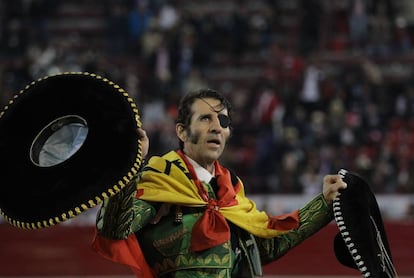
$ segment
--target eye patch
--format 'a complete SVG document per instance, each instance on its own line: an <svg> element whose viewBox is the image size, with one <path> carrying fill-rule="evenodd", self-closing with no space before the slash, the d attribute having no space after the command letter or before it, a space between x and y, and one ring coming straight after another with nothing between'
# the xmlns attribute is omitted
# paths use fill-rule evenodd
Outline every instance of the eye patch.
<svg viewBox="0 0 414 278"><path fill-rule="evenodd" d="M230 119L227 115L221 114L219 114L218 117L220 125L222 128L226 128L230 126Z"/></svg>

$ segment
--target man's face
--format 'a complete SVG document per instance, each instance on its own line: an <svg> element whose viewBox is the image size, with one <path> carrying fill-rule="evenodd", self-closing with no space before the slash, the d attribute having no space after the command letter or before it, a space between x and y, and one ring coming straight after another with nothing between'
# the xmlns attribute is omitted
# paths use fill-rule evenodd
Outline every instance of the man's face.
<svg viewBox="0 0 414 278"><path fill-rule="evenodd" d="M226 142L230 135L230 128L224 124L223 128L223 119L228 119L228 111L221 105L219 100L212 98L205 98L203 99L196 99L192 106L192 110L193 114L189 126L185 129L181 124L177 124L177 134L184 143L184 153L194 160L202 166L209 170L215 160L220 157L225 147ZM222 122L220 125L220 117Z"/></svg>

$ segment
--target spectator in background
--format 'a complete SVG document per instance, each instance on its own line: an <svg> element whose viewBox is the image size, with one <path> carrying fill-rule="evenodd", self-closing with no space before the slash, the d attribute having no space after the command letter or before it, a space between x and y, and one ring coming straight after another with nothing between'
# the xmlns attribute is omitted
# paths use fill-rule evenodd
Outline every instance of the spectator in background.
<svg viewBox="0 0 414 278"><path fill-rule="evenodd" d="M319 43L321 27L320 26L321 22L321 18L324 12L323 7L320 0L301 0L299 1L302 13L300 23L300 48L299 52L303 57L307 57L310 53L314 52L319 48L318 43Z"/></svg>
<svg viewBox="0 0 414 278"><path fill-rule="evenodd" d="M193 67L190 72L188 76L183 82L182 87L182 91L184 92L188 92L196 90L200 88L208 87L207 81L205 79L201 71L198 67Z"/></svg>
<svg viewBox="0 0 414 278"><path fill-rule="evenodd" d="M127 15L128 19L128 40L129 38L128 44L130 48L130 54L132 55L139 56L141 53L141 39L143 35L147 30L150 25L151 20L154 16L152 11L150 8L149 0L135 0L134 2L133 0Z"/></svg>
<svg viewBox="0 0 414 278"><path fill-rule="evenodd" d="M162 36L158 38L154 37L154 46L153 52L148 55L146 61L147 69L149 73L147 78L150 83L152 94L162 98L173 91L173 83L175 80L173 74L173 58L171 55L170 42L167 37Z"/></svg>
<svg viewBox="0 0 414 278"><path fill-rule="evenodd" d="M315 57L310 57L305 67L301 90L299 99L307 113L308 117L313 111L321 109L321 104L322 99L321 94L321 88L320 84L323 78L324 78L324 74L319 65Z"/></svg>
<svg viewBox="0 0 414 278"><path fill-rule="evenodd" d="M175 1L173 0L171 1L164 1L159 9L157 19L158 17L158 26L160 30L166 32L173 31L174 27L175 29L179 23L180 19L180 15L176 7Z"/></svg>
<svg viewBox="0 0 414 278"><path fill-rule="evenodd" d="M299 178L299 181L301 185L303 194L310 196L314 196L318 191L319 193L319 186L320 180L324 179L323 178L322 175L318 172L318 168L315 168L313 164L308 164L302 172Z"/></svg>
<svg viewBox="0 0 414 278"><path fill-rule="evenodd" d="M29 41L34 41L42 43L46 43L49 42L50 35L49 32L49 24L50 18L54 15L56 10L60 3L60 0L34 0L29 2L28 14L29 22L28 27L30 28L29 35L33 37Z"/></svg>
<svg viewBox="0 0 414 278"><path fill-rule="evenodd" d="M247 50L249 42L249 37L253 35L250 31L249 24L249 19L250 17L247 10L245 1L237 1L236 6L234 10L231 14L231 21L229 25L230 47L229 56L234 57L236 64L241 59Z"/></svg>
<svg viewBox="0 0 414 278"><path fill-rule="evenodd" d="M351 6L349 17L349 34L351 46L351 49L358 50L362 50L366 46L368 35L368 28L369 20L367 12L367 0L353 0Z"/></svg>
<svg viewBox="0 0 414 278"><path fill-rule="evenodd" d="M393 27L393 20L391 16L392 12L392 5L390 1L386 0L387 1L374 1L374 4L370 24L369 40L369 44L368 53L373 56L386 56L390 54L391 48L392 35L394 30Z"/></svg>
<svg viewBox="0 0 414 278"><path fill-rule="evenodd" d="M109 54L115 56L124 55L127 49L128 37L128 27L129 29L128 20L127 9L124 3L114 2L116 3L108 2L105 8L106 20L106 29L108 49Z"/></svg>
<svg viewBox="0 0 414 278"><path fill-rule="evenodd" d="M4 14L3 22L1 22L5 25L1 27L3 30L2 42L1 47L3 51L3 55L10 57L16 57L24 55L28 45L27 43L28 39L28 32L26 32L25 17L23 6L21 1L5 1L4 7L6 12Z"/></svg>

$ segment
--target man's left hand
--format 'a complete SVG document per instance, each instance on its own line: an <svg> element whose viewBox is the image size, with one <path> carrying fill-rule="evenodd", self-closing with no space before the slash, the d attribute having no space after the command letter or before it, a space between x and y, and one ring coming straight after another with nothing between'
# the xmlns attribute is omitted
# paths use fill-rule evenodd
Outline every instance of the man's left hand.
<svg viewBox="0 0 414 278"><path fill-rule="evenodd" d="M323 180L323 195L325 199L325 200L329 205L336 198L339 193L339 190L344 189L348 186L347 185L342 179L340 175L326 175Z"/></svg>

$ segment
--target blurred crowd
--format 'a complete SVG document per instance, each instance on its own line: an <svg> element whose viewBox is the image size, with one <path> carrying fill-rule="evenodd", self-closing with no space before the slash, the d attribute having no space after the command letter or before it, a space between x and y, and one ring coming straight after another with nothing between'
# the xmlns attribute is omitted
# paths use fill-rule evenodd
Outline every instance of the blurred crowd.
<svg viewBox="0 0 414 278"><path fill-rule="evenodd" d="M234 105L233 132L222 162L235 170L246 182L246 191L252 193L291 193L314 194L320 191L322 176L344 168L366 177L377 193L414 193L414 85L412 81L413 27L410 23L409 1L369 0L327 1L323 0L201 1L179 0L91 0L75 1L37 0L0 1L0 105L6 105L9 98L31 81L46 75L68 71L87 71L103 75L122 86L137 102L144 126L151 139L151 154L158 154L178 146L175 136L174 121L179 98L190 90L207 86L224 92ZM56 39L52 24L57 22L65 8L77 3L89 8L83 13L102 20L102 28L89 37L83 37L75 32L68 32L66 39ZM103 39L101 44L95 43L96 33ZM242 69L246 69L245 75L237 77Z"/></svg>

